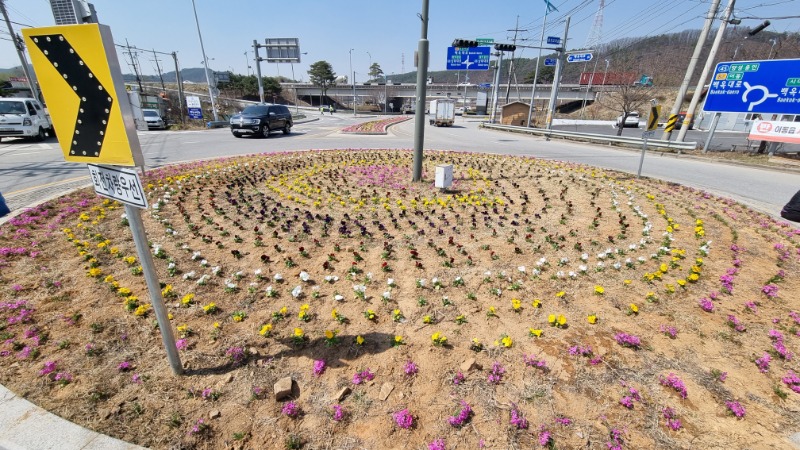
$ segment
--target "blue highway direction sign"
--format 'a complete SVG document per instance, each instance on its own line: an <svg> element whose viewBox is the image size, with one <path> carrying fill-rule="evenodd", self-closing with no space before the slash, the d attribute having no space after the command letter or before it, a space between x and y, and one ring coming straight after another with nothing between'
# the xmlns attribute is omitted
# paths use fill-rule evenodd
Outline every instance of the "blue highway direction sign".
<svg viewBox="0 0 800 450"><path fill-rule="evenodd" d="M491 84L489 83L482 83L478 85L481 88L491 88Z"/></svg>
<svg viewBox="0 0 800 450"><path fill-rule="evenodd" d="M448 47L446 70L489 70L490 51L490 47L460 48L452 47Z"/></svg>
<svg viewBox="0 0 800 450"><path fill-rule="evenodd" d="M547 44L550 45L560 45L561 41L561 39L560 37L548 36L547 39Z"/></svg>
<svg viewBox="0 0 800 450"><path fill-rule="evenodd" d="M556 59L550 58L546 58L544 62L544 65L547 66L555 66L556 64Z"/></svg>
<svg viewBox="0 0 800 450"><path fill-rule="evenodd" d="M586 62L591 61L593 57L593 53L585 53L583 54L572 54L568 55L567 60L567 62Z"/></svg>
<svg viewBox="0 0 800 450"><path fill-rule="evenodd" d="M747 61L725 62L717 64L703 107L703 111L722 112L785 114L800 114L800 58L780 60Z"/></svg>

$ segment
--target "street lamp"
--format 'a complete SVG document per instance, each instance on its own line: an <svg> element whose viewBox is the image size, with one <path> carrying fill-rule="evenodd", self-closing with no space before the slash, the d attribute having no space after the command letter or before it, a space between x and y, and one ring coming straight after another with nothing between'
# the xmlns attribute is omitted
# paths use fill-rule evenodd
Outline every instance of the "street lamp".
<svg viewBox="0 0 800 450"><path fill-rule="evenodd" d="M606 78L609 66L610 61L607 59L605 59L606 66L603 79L603 85L607 84L606 83Z"/></svg>
<svg viewBox="0 0 800 450"><path fill-rule="evenodd" d="M367 74L370 75L371 73L371 69L372 63L371 56L370 52L367 51L366 53L368 54L369 60L369 64Z"/></svg>
<svg viewBox="0 0 800 450"><path fill-rule="evenodd" d="M353 72L352 65L352 53L354 50L352 47L349 51L350 71L350 72L352 76L352 80L351 80L353 91L353 112L354 118L356 115L356 101L355 78L355 72Z"/></svg>

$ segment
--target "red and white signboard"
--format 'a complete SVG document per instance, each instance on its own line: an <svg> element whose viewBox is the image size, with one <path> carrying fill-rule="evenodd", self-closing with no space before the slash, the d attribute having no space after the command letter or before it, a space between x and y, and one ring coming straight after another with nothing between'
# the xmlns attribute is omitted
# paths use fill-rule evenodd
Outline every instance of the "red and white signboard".
<svg viewBox="0 0 800 450"><path fill-rule="evenodd" d="M758 120L753 122L749 137L750 140L758 140L789 143L796 143L800 144L800 122L776 121L764 121Z"/></svg>

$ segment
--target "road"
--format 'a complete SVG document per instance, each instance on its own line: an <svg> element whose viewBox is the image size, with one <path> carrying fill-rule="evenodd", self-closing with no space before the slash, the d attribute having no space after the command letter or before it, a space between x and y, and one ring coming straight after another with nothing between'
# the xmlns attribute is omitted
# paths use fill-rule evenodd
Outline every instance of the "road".
<svg viewBox="0 0 800 450"><path fill-rule="evenodd" d="M168 131L139 132L139 137L147 165L151 168L180 162L254 153L314 149L351 148L413 148L414 119L392 127L386 136L345 135L338 133L340 129L353 123L370 120L368 116L354 117L348 114L313 116L319 120L296 124L291 135L273 134L269 139L233 138L227 129L174 132ZM781 207L800 187L800 174L703 161L681 155L650 152L645 159L642 175L680 183L738 200L758 210L776 216ZM478 129L479 120L457 117L455 126L446 128L425 126L425 148L531 156L575 162L633 173L637 170L640 151L566 141L547 141L543 138ZM57 194L65 189L63 180L85 180L88 172L83 164L65 162L55 139L51 138L41 144L8 139L0 144L0 188L13 208L24 206L35 200ZM629 129L626 133L641 133L641 130Z"/></svg>

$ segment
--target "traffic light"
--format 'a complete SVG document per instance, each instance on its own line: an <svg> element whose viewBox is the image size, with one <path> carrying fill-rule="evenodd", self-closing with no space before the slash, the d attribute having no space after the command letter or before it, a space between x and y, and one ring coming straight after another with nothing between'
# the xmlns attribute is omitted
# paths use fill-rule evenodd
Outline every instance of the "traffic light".
<svg viewBox="0 0 800 450"><path fill-rule="evenodd" d="M462 48L467 48L478 47L479 43L478 42L474 40L458 39L454 39L453 43L452 44L453 47Z"/></svg>
<svg viewBox="0 0 800 450"><path fill-rule="evenodd" d="M501 44L499 43L494 45L495 50L502 51L512 52L516 50L516 45L508 44Z"/></svg>
<svg viewBox="0 0 800 450"><path fill-rule="evenodd" d="M768 20L765 20L762 24L748 32L748 36L753 36L758 33L762 31L772 23Z"/></svg>

